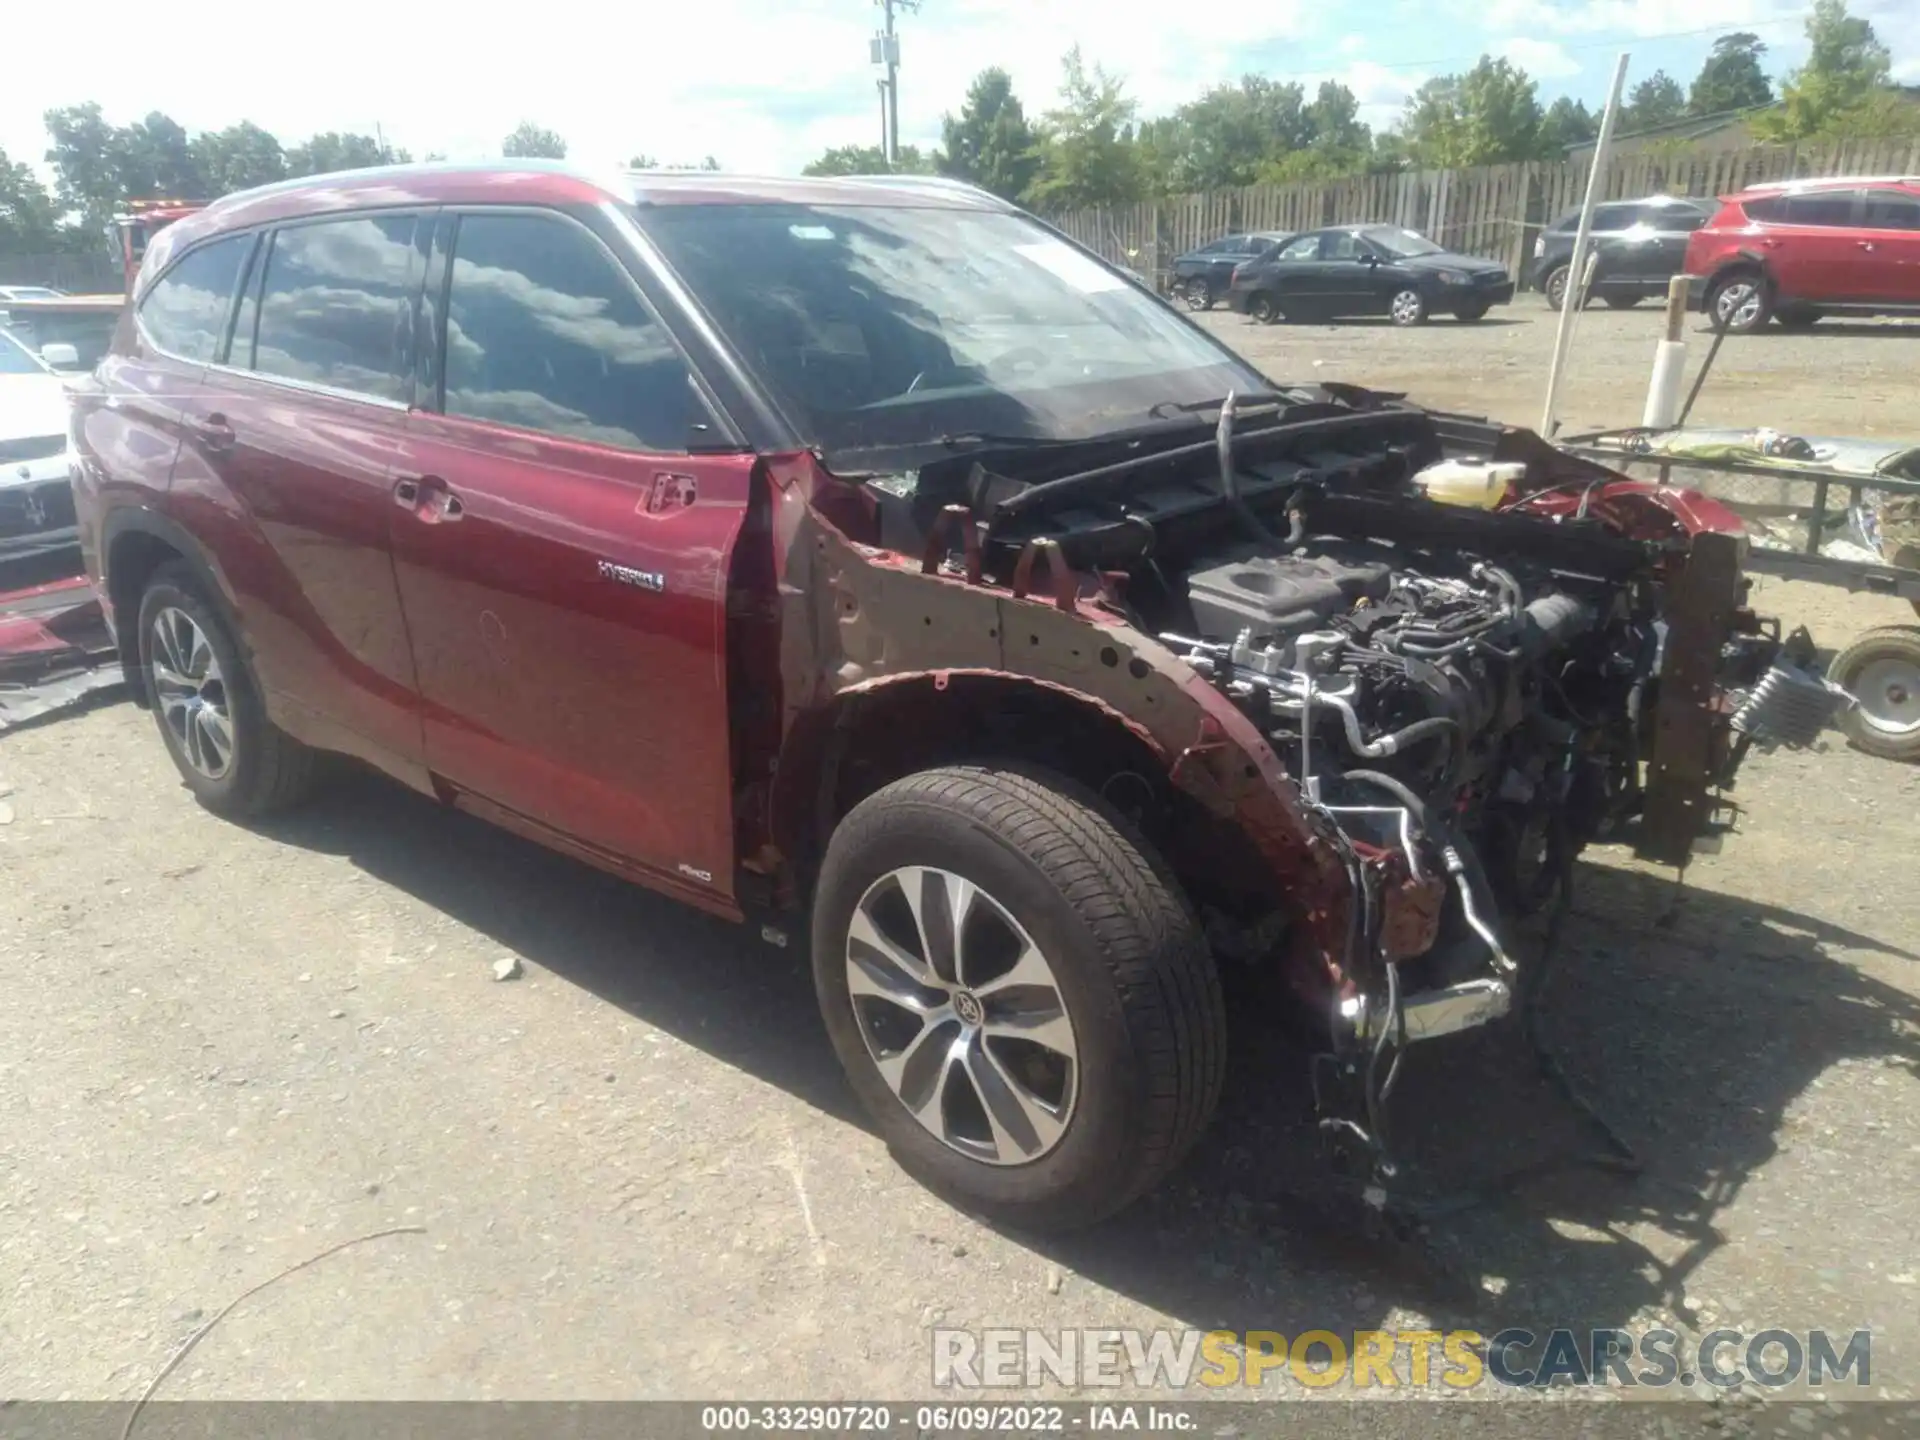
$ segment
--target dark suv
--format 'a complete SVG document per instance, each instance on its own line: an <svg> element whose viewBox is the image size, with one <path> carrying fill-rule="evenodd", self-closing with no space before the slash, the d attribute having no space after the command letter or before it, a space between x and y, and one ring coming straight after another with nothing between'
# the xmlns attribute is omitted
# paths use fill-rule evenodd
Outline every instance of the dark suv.
<svg viewBox="0 0 1920 1440"><path fill-rule="evenodd" d="M1377 1117L1402 1045L1498 1018L1524 976L1500 937L1509 918L1543 905L1582 844L1638 815L1650 849L1683 858L1737 760L1724 684L1752 684L1771 651L1741 642L1738 520L1706 497L1624 478L1527 436L1348 385L1276 387L1149 290L990 194L934 179L768 181L665 173L611 180L528 164L392 168L303 180L228 197L155 237L112 352L75 392L71 429L82 546L135 689L188 790L214 812L245 819L295 801L334 751L539 842L735 921L754 916L777 943L804 925L821 1015L853 1087L903 1164L975 1208L1030 1225L1088 1224L1164 1176L1206 1125L1227 1071L1222 965L1314 1009L1337 1055L1318 1097L1326 1123L1392 1170ZM1510 462L1515 484L1503 514L1425 500L1416 476L1471 458Z"/></svg>
<svg viewBox="0 0 1920 1440"><path fill-rule="evenodd" d="M1629 308L1643 299L1664 296L1672 277L1683 272L1688 239L1712 213L1712 202L1666 196L1654 196L1596 205L1591 228L1591 248L1595 263L1589 298L1599 297L1615 308ZM1557 219L1536 238L1528 280L1554 310L1562 307L1580 215L1577 209Z"/></svg>
<svg viewBox="0 0 1920 1440"><path fill-rule="evenodd" d="M1227 236L1179 256L1173 261L1171 288L1192 310L1205 311L1227 294L1236 268L1270 253L1289 237L1289 232L1244 232Z"/></svg>
<svg viewBox="0 0 1920 1440"><path fill-rule="evenodd" d="M1694 234L1685 258L1694 300L1730 331L1749 332L1763 327L1770 318L1786 328L1810 326L1831 310L1859 315L1920 313L1920 177L1809 179L1758 186L1725 198L1709 223Z"/></svg>

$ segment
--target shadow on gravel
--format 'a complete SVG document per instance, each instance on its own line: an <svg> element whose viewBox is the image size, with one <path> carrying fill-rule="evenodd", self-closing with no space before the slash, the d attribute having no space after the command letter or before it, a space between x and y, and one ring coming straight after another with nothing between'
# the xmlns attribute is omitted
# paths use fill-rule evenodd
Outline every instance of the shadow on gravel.
<svg viewBox="0 0 1920 1440"><path fill-rule="evenodd" d="M1840 1061L1920 1066L1920 1049L1904 1032L1920 1025L1920 1002L1823 953L1825 945L1919 961L1920 956L1782 908L1676 886L1670 876L1583 862L1573 911L1544 1000L1544 1027L1579 1090L1635 1149L1647 1169L1637 1180L1583 1168L1551 1174L1433 1223L1424 1246L1410 1253L1367 1238L1336 1191L1312 1129L1304 1052L1256 997L1237 996L1234 1058L1224 1103L1207 1140L1171 1182L1109 1223L1074 1237L1018 1237L1070 1270L1197 1326L1235 1330L1372 1329L1397 1305L1489 1333L1514 1320L1599 1328L1679 1304L1694 1269L1721 1243L1713 1217L1774 1154L1789 1104ZM435 906L563 979L844 1121L861 1122L818 1021L800 935L785 949L513 837L376 778L346 772L322 800L266 829L280 841L346 857L369 874ZM1443 1192L1478 1184L1552 1154L1595 1154L1599 1137L1538 1073L1516 1030L1503 1028L1414 1047L1391 1111L1399 1145ZM1624 1234L1626 1227L1661 1237L1651 1249Z"/></svg>

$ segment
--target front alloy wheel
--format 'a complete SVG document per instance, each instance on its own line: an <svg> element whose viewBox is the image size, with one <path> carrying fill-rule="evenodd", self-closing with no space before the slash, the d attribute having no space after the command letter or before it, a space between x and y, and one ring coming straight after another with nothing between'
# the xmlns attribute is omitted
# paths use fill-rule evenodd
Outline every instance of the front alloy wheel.
<svg viewBox="0 0 1920 1440"><path fill-rule="evenodd" d="M1039 1158L1055 1148L1072 1116L1078 1078L1075 1036L1054 971L1039 947L1004 906L968 879L943 868L905 867L882 876L860 898L848 930L846 977L860 1033L883 1080L915 1120L950 1149L993 1165L1019 1164Z"/></svg>
<svg viewBox="0 0 1920 1440"><path fill-rule="evenodd" d="M1425 299L1417 289L1409 287L1396 292L1390 300L1388 313L1393 324L1400 326L1410 326L1420 324L1426 319L1427 309Z"/></svg>

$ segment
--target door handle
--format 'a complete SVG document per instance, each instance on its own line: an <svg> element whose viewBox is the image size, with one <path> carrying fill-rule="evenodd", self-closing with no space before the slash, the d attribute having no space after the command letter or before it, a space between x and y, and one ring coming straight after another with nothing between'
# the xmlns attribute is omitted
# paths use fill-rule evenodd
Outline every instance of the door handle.
<svg viewBox="0 0 1920 1440"><path fill-rule="evenodd" d="M236 439L235 431L222 413L213 412L203 418L189 420L186 425L206 449L218 451L230 448Z"/></svg>
<svg viewBox="0 0 1920 1440"><path fill-rule="evenodd" d="M458 496L449 490L440 488L421 511L422 519L430 523L450 523L460 520L464 513L464 506Z"/></svg>

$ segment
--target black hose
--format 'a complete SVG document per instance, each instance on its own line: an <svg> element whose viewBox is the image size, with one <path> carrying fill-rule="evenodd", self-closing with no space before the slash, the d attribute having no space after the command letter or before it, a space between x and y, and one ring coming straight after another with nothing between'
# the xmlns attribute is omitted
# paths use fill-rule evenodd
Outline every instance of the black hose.
<svg viewBox="0 0 1920 1440"><path fill-rule="evenodd" d="M1449 731L1464 741L1464 732L1457 721L1447 716L1431 716L1413 723L1400 730L1370 742L1375 745L1390 743L1392 748L1386 753L1396 753L1427 738Z"/></svg>

